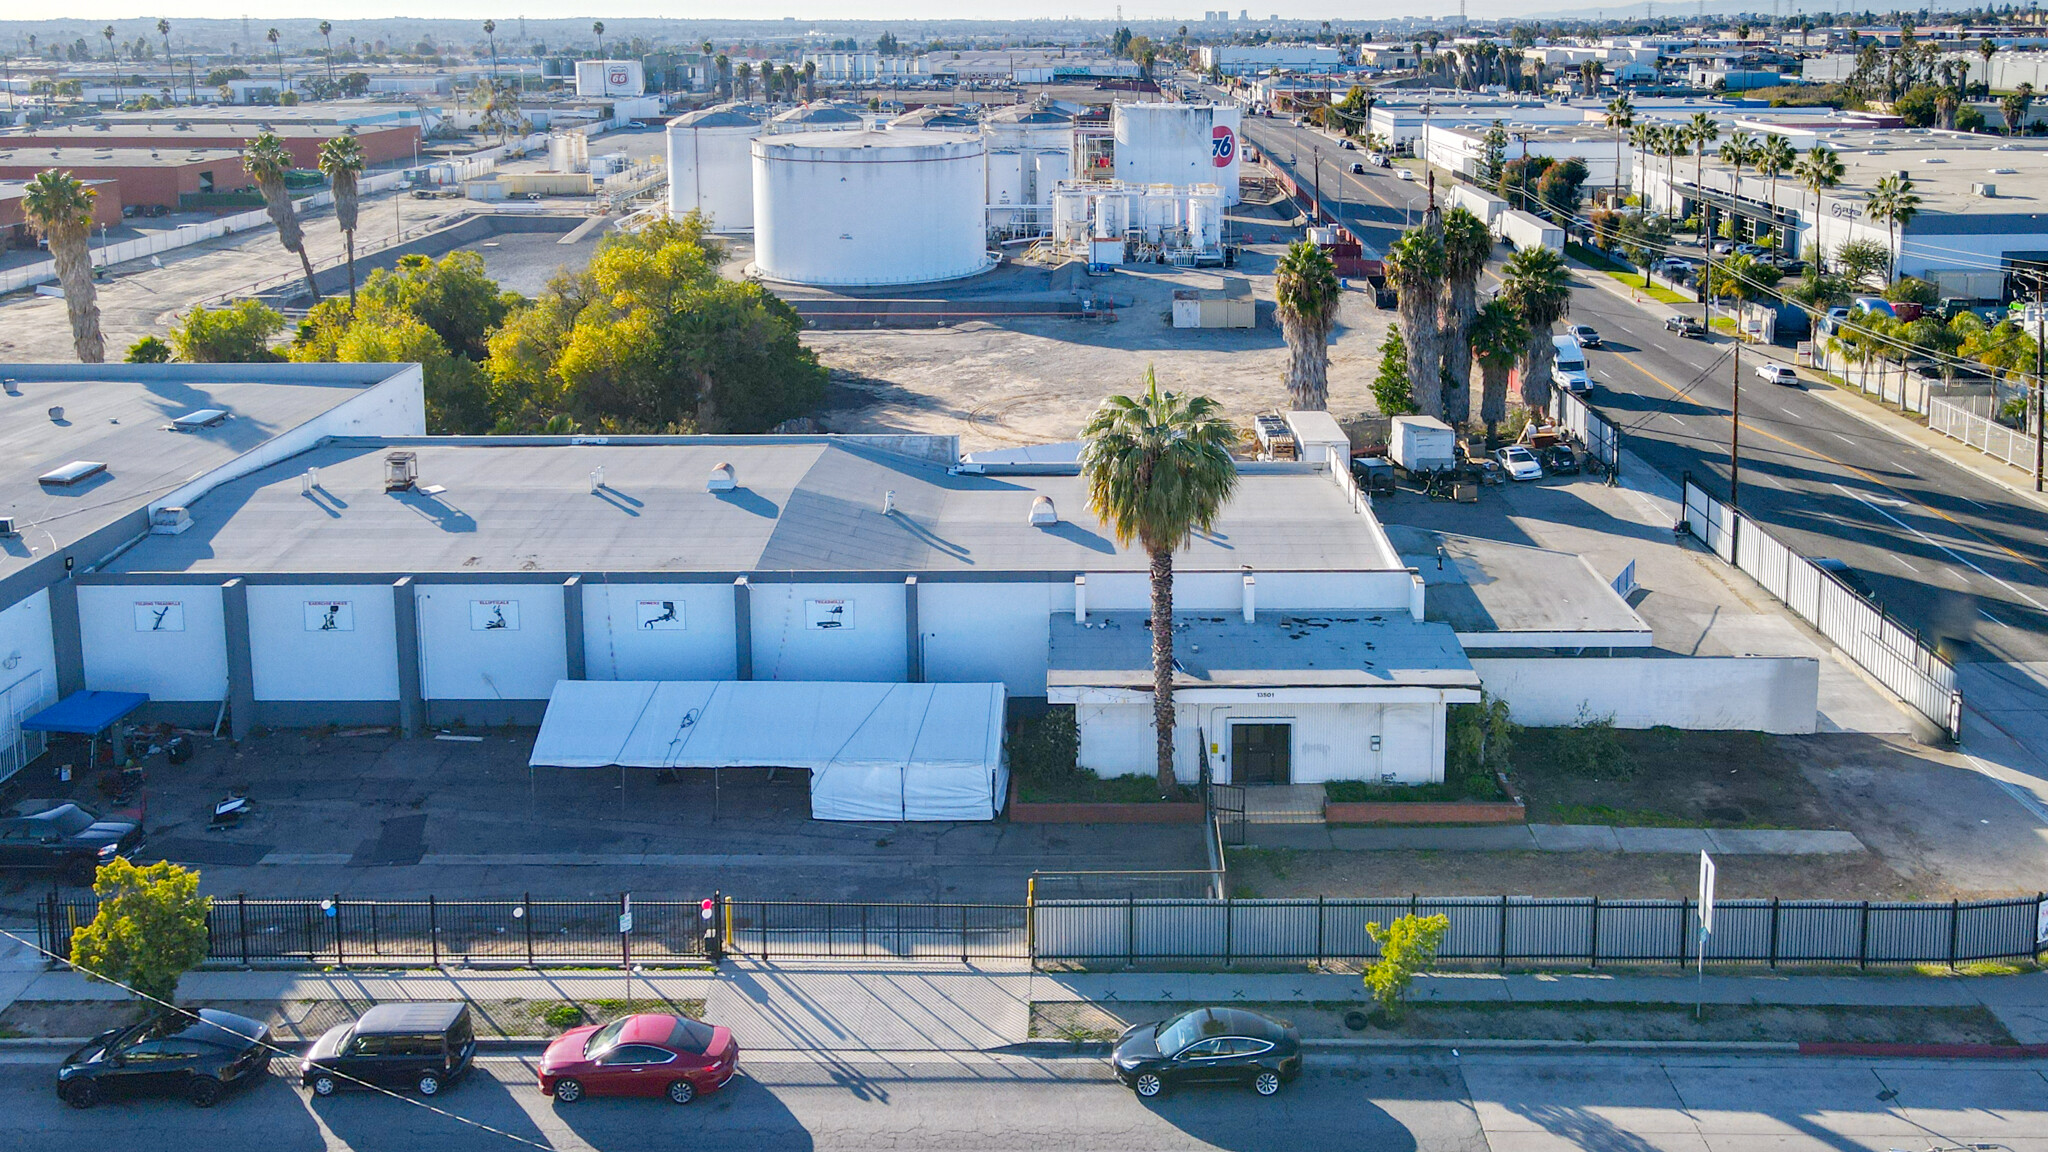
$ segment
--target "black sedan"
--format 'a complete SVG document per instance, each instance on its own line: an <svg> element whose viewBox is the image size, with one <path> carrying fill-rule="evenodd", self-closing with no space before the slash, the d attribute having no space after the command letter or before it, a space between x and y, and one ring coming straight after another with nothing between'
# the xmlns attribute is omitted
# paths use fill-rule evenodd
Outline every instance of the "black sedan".
<svg viewBox="0 0 2048 1152"><path fill-rule="evenodd" d="M229 1088L263 1076L268 1071L270 1030L261 1022L221 1011L204 1009L197 1012L165 1011L142 1023L103 1033L67 1057L59 1070L56 1088L60 1098L74 1108L88 1108L105 1099L132 1096L176 1096L202 1108L214 1105Z"/></svg>
<svg viewBox="0 0 2048 1152"><path fill-rule="evenodd" d="M1183 1085L1214 1083L1248 1085L1262 1096L1271 1096L1301 1072L1300 1036L1292 1026L1250 1011L1231 1008L1199 1008L1165 1021L1138 1025L1124 1032L1112 1050L1110 1061L1114 1076L1141 1097L1154 1098Z"/></svg>
<svg viewBox="0 0 2048 1152"><path fill-rule="evenodd" d="M1557 443L1538 451L1538 459L1547 475L1578 475L1580 471L1580 463L1570 444Z"/></svg>
<svg viewBox="0 0 2048 1152"><path fill-rule="evenodd" d="M24 800L13 805L0 816L0 868L53 870L89 882L98 866L118 856L127 856L141 846L143 835L140 824L131 820L105 818L69 800Z"/></svg>

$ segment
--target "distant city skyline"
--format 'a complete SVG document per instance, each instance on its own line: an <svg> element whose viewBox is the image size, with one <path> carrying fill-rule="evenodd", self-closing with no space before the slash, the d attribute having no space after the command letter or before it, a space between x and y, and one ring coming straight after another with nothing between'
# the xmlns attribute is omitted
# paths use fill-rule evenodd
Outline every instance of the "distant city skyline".
<svg viewBox="0 0 2048 1152"><path fill-rule="evenodd" d="M103 20L172 19L253 20L330 20L336 22L402 18L495 20L620 19L712 20L881 21L887 20L1020 22L1047 19L1114 20L1120 12L1127 22L1199 22L1209 0L1195 0L1188 12L1166 3L1118 3L1114 0L1023 0L984 12L939 0L774 0L748 6L743 14L726 5L655 0L607 0L597 5L559 0L447 0L427 5L399 0L357 0L343 5L332 0L273 0L267 4L243 4L246 14L210 0L104 0L84 14L49 19ZM1419 3L1375 8L1371 16L1330 10L1340 6L1270 0L1250 9L1240 0L1227 8L1234 15L1249 10L1253 19L1320 20L1394 19L1443 15L1445 6ZM1557 0L1501 0L1467 5L1473 19L1558 9ZM39 22L17 17L5 25Z"/></svg>

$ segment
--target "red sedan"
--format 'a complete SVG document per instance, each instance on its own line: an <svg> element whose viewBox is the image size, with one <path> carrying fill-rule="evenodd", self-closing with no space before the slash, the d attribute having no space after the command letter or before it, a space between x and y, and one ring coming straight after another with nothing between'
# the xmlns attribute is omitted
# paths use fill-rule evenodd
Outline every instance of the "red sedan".
<svg viewBox="0 0 2048 1152"><path fill-rule="evenodd" d="M576 1103L588 1095L633 1096L665 1096L676 1104L688 1104L699 1095L722 1088L737 1072L738 1046L730 1030L685 1017L639 1013L599 1026L585 1026L570 1030L549 1044L539 1068L539 1090L562 1104Z"/></svg>

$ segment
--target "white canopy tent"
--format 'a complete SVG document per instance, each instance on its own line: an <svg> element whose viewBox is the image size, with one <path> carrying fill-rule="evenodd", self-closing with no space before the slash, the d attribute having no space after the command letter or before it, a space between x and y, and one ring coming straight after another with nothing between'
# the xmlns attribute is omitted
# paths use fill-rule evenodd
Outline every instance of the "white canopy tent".
<svg viewBox="0 0 2048 1152"><path fill-rule="evenodd" d="M1002 741L1007 692L1001 683L894 684L859 682L706 681L562 681L556 684L529 762L532 767L596 768L609 766L659 768L786 767L810 769L812 816L823 821L993 820L1002 808L1008 784Z"/></svg>

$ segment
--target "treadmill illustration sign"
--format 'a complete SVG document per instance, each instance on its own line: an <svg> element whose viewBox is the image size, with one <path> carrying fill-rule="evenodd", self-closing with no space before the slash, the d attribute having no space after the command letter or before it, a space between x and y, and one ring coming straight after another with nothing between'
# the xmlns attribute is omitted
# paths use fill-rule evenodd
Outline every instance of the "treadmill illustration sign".
<svg viewBox="0 0 2048 1152"><path fill-rule="evenodd" d="M184 607L182 601L134 601L134 620L135 630L141 632L183 632L185 628Z"/></svg>
<svg viewBox="0 0 2048 1152"><path fill-rule="evenodd" d="M841 599L805 600L806 628L812 630L850 630L854 627L853 602Z"/></svg>
<svg viewBox="0 0 2048 1152"><path fill-rule="evenodd" d="M638 600L636 607L637 629L647 631L674 631L685 630L684 602L673 600Z"/></svg>
<svg viewBox="0 0 2048 1152"><path fill-rule="evenodd" d="M519 602L514 600L488 599L470 601L470 615L472 630L481 631L519 631Z"/></svg>
<svg viewBox="0 0 2048 1152"><path fill-rule="evenodd" d="M305 601L303 605L305 631L313 632L350 632L354 630L352 601Z"/></svg>

